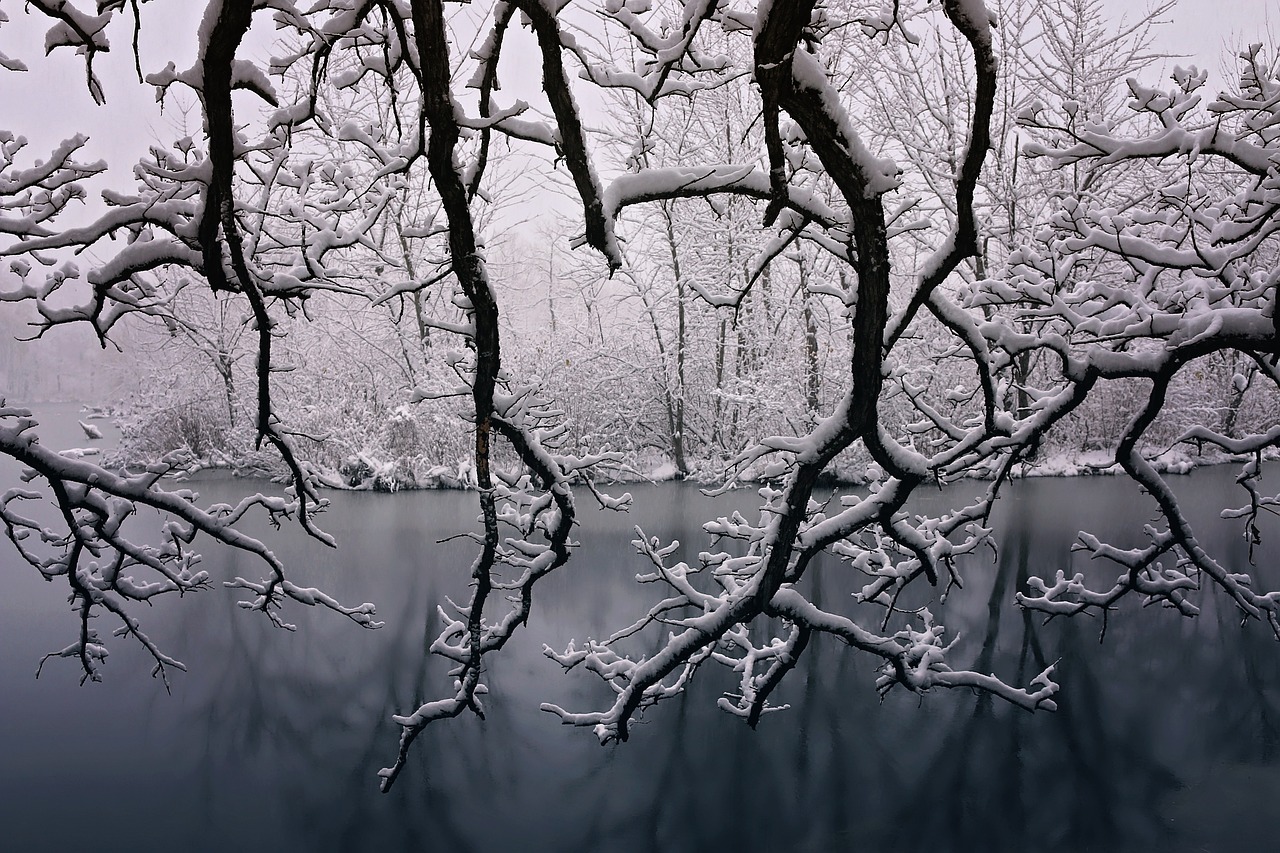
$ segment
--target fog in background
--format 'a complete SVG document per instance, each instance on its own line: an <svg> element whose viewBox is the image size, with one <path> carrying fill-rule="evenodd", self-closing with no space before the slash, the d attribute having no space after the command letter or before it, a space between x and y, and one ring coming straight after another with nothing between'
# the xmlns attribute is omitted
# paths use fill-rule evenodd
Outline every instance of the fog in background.
<svg viewBox="0 0 1280 853"><path fill-rule="evenodd" d="M28 341L33 329L28 324L35 312L27 305L5 305L0 311L0 398L8 397L12 403L73 402L95 405L104 405L120 397L119 389L125 386L130 363L137 357L136 353L120 351L110 343L103 349L90 329L83 324L54 329L41 341Z"/></svg>
<svg viewBox="0 0 1280 853"><path fill-rule="evenodd" d="M94 63L107 92L107 105L96 106L86 90L83 59L65 50L42 56L43 34L50 24L43 16L28 14L23 5L6 0L2 6L12 20L0 28L0 51L25 62L31 70L22 74L0 70L1 127L30 139L27 162L78 132L90 136L84 158L101 158L114 166L136 160L151 143L195 131L184 112L192 107L170 98L163 114L156 103L152 86L138 84L127 26L114 26L114 50ZM88 328L56 327L38 341L21 341L31 336L34 308L6 303L0 310L0 394L16 402L79 402L100 405L120 398L119 389L127 386L129 363L137 354L122 354L109 344L105 350ZM1174 64L1196 64L1209 70L1211 90L1229 83L1237 52L1249 42L1273 43L1280 30L1280 5L1273 0L1181 0L1172 18L1155 30L1155 49L1173 57L1152 70L1150 83L1166 76ZM140 39L143 74L163 68L171 60L181 69L195 62L195 33L205 4L169 2L144 5ZM548 238L538 219L543 210L515 208L512 227L506 229L513 247L528 246ZM546 103L536 88L537 75L511 75L504 75L504 99L523 98L536 107ZM1117 18L1132 20L1142 15L1147 4L1130 0L1108 0ZM504 67L536 55L531 44L519 45L517 36L504 51ZM106 180L121 173L118 168L90 183L90 197L84 209L88 220ZM253 30L264 55L269 54L272 33L264 18ZM0 261L0 290L11 289L17 280ZM128 330L113 331L116 344L131 352ZM92 256L78 259L82 268L94 264Z"/></svg>

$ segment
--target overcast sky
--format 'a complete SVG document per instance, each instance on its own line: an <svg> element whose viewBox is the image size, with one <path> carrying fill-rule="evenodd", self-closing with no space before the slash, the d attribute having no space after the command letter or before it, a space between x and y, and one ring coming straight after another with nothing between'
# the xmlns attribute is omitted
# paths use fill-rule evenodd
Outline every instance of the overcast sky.
<svg viewBox="0 0 1280 853"><path fill-rule="evenodd" d="M91 137L81 159L105 159L115 167L136 161L149 144L177 139L181 116L171 103L167 115L158 114L152 87L137 84L129 41L131 20L114 24L112 53L99 58L96 66L107 92L107 106L95 106L86 91L83 61L65 48L43 57L43 40L49 22L42 16L25 14L23 5L11 0L0 0L13 21L0 27L0 53L25 61L32 71L17 74L0 69L0 127L29 137L31 145L20 165L27 167L64 139L82 131ZM1218 74L1242 46L1250 41L1276 42L1265 37L1268 30L1280 36L1280 0L1181 0L1169 23L1156 30L1156 50L1185 55L1180 64L1197 64L1211 72L1210 89L1219 88L1224 81ZM193 0L145 3L141 39L143 73L160 70L171 60L180 70L192 66L196 57L195 31L206 4ZM539 74L527 74L505 84L503 101L519 96L536 104ZM1137 14L1148 5L1142 0L1107 0L1116 16ZM533 48L509 37L505 52L510 59L513 49L532 56ZM258 44L270 45L271 23L263 16ZM123 171L110 184L119 188L128 188L128 171ZM462 14L479 14L483 4L457 7ZM1156 83L1169 69L1154 69L1145 82ZM8 263L0 265L0 288L9 277ZM190 93L183 94L189 104L194 100Z"/></svg>
<svg viewBox="0 0 1280 853"><path fill-rule="evenodd" d="M43 42L49 19L25 12L24 4L0 0L12 20L0 28L0 53L25 61L31 70L22 74L0 70L0 127L27 136L31 142L23 167L78 131L91 137L82 157L88 160L103 158L115 167L136 161L149 145L163 141L166 145L179 137L182 119L180 105L170 100L165 115L158 112L152 87L137 83L130 44L132 20L113 21L113 50L95 62L107 93L108 104L96 106L87 93L82 59L65 48L43 57ZM1181 0L1168 23L1156 29L1157 50L1184 55L1181 64L1195 63L1210 71L1210 89L1218 89L1224 81L1219 72L1248 41L1265 41L1268 29L1280 35L1280 0ZM190 67L196 59L195 32L206 4L195 0L144 3L140 46L144 74L159 70L172 60L179 70ZM538 74L510 75L508 67L501 99L523 98L536 105L540 99ZM503 54L511 61L514 53L528 54L531 67L537 67L531 37L522 33L510 35ZM251 43L261 44L259 59L268 59L274 30L268 16L260 16ZM1118 17L1139 15L1148 5L1146 0L1106 0L1105 5ZM454 7L458 14L475 16L480 27L485 4ZM1145 83L1158 84L1169 68L1153 68ZM179 98L193 104L193 94L174 86Z"/></svg>
<svg viewBox="0 0 1280 853"><path fill-rule="evenodd" d="M92 135L91 156L117 160L124 140L146 144L160 139L171 140L177 136L169 122L177 122L176 110L170 110L167 118L156 113L152 88L137 85L129 43L129 26L115 27L113 52L98 59L108 98L107 107L94 106L86 91L82 61L64 48L45 58L40 54L46 25L42 16L28 16L18 3L7 2L5 10L13 20L0 28L0 51L25 61L32 70L23 74L0 71L0 127L27 135L35 149L48 147L79 131ZM1185 55L1184 64L1195 62L1216 75L1225 60L1246 41L1263 40L1268 28L1280 34L1280 0L1181 0L1169 23L1157 30L1158 49ZM144 73L160 69L171 60L181 69L191 66L195 57L194 31L205 4L187 0L180 3L149 3L143 6L142 50ZM1133 15L1147 5L1139 0L1108 0L1117 15ZM536 75L527 75L523 83L536 82ZM270 29L265 25L263 43L268 41ZM511 98L510 86L504 93Z"/></svg>
<svg viewBox="0 0 1280 853"><path fill-rule="evenodd" d="M1260 41L1272 46L1265 34L1269 31L1280 37L1280 0L1180 0L1169 24L1159 29L1157 38L1169 52L1189 54L1195 63L1216 73L1220 62L1248 42ZM1141 5L1127 0L1110 0L1109 6L1122 10Z"/></svg>

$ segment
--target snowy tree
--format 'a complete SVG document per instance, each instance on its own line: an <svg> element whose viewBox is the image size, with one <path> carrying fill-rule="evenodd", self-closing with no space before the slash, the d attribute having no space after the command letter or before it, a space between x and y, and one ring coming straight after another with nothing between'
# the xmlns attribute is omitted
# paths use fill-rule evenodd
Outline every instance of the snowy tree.
<svg viewBox="0 0 1280 853"><path fill-rule="evenodd" d="M208 586L191 546L198 535L256 554L267 577L228 582L250 593L245 605L283 623L282 603L321 604L373 628L373 605L348 606L292 583L275 555L237 526L250 511L295 518L317 538L318 479L276 394L287 334L327 294L381 304L436 288L450 294L428 313L416 299L417 329L450 336L449 381L415 387L412 399L464 401L482 526L469 600L439 608L442 629L430 650L454 663L452 687L403 716L398 759L381 773L384 790L394 783L417 736L431 723L483 708L485 657L498 653L528 619L538 581L568 562L578 494L624 508L596 488L593 470L612 455L570 452L563 412L504 344L499 273L487 260L482 223L498 155L547 158L573 188L580 230L573 241L607 275L629 275L625 212L648 204L675 237L694 201L756 223L746 283L774 268L801 283L804 312L825 305L847 325L843 364L824 373L819 395L810 354L785 372L808 410L801 434L760 435L735 458L725 489L750 474L763 479L754 520L739 512L703 525L713 542L693 563L674 561L675 545L636 533L644 581L659 590L652 608L615 632L546 655L608 683L599 709L543 708L569 725L591 727L602 742L627 739L644 710L685 693L701 667L722 664L738 674L739 689L718 704L754 727L817 633L881 660L876 690L979 689L1028 710L1055 708L1053 666L1021 685L951 664L945 622L947 592L963 583L958 559L993 542L988 517L1003 485L1065 419L1117 382L1141 389L1142 399L1112 437L1115 463L1154 497L1162 514L1143 547L1125 550L1082 532L1079 545L1112 571L1029 579L1017 603L1052 616L1098 611L1106 620L1130 597L1193 614L1205 586L1224 590L1245 617L1265 621L1280 635L1280 597L1205 551L1160 470L1150 430L1187 370L1207 359L1227 360L1238 393L1280 381L1275 252L1280 221L1280 81L1259 47L1243 54L1243 83L1236 92L1206 99L1204 72L1178 68L1167 91L1128 82L1133 124L1082 119L1064 80L1016 113L1030 157L1073 173L1144 162L1164 178L1123 203L1067 182L1040 226L984 264L979 214L1000 84L996 18L980 0L862 4L607 1L589 8L531 0L449 7L441 0L213 0L204 11L195 66L146 74L159 92L194 91L203 117L201 134L156 147L132 169L134 189L107 188L86 224L71 213L117 167L84 160L79 136L37 161L13 132L0 136L0 248L18 278L0 300L36 304L40 331L85 322L106 342L122 317L173 319L178 280L243 300L254 351L252 426L258 443L274 450L289 478L288 495L204 508L161 478L184 460L163 458L139 473L118 473L44 449L29 411L0 407L0 451L27 467L29 484L0 497L0 522L27 565L69 585L80 629L63 654L96 679L105 650L89 619L103 610L150 650L161 673L182 665L151 642L134 612L151 597ZM931 45L950 44L966 73L945 90L953 163L923 178L893 159L884 127L866 127L852 82L899 69L853 36L929 63ZM713 150L723 161L668 162L639 156L608 172L582 105L598 89L623 91L643 121L676 118L723 130L725 96L748 79L752 135ZM1191 426L1175 437L1244 458L1242 507L1228 509L1252 537L1278 500L1260 489L1263 459L1280 441L1280 427L1250 430L1238 418ZM93 65L129 14L145 29L146 7L110 0L91 15L73 3L32 0L29 8L52 19L46 46L79 51L94 99L110 96ZM804 595L806 573L824 552L865 580L856 602L824 609ZM936 514L915 513L907 502L921 488L973 475L989 478L982 495ZM964 382L920 384L913 340L924 328ZM865 487L817 501L814 490L839 458L865 457ZM167 515L162 545L139 545L123 522L145 505ZM500 102L500 82L535 67L542 100ZM259 19L282 33L268 64L250 46ZM21 513L43 483L60 516L48 523ZM669 630L657 649L627 650L648 626ZM333 91L377 110L338 115ZM922 210L916 192L925 183L946 205ZM54 296L73 289L83 298L72 306Z"/></svg>

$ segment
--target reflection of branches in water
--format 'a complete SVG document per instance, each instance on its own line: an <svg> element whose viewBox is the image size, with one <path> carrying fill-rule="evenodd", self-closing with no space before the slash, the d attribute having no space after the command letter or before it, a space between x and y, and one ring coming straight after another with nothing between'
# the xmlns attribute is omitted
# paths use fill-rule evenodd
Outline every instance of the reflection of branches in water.
<svg viewBox="0 0 1280 853"><path fill-rule="evenodd" d="M580 804L580 835L562 849L597 850L628 848L679 851L784 849L793 850L827 850L834 840L854 837L854 827L877 811L859 812L866 797L850 795L860 788L872 789L893 771L879 739L869 738L847 725L846 715L862 721L878 713L873 692L850 690L857 680L858 658L820 640L812 651L821 673L789 686L793 712L765 721L758 733L724 725L716 708L696 703L678 703L658 709L644 722L660 730L643 751L610 749L608 763L592 767L565 783L562 798ZM731 690L737 681L717 668L700 675L722 689ZM649 650L660 649L665 638L652 625L640 639ZM817 583L807 594L820 603L828 593ZM742 814L769 815L769 820L741 821ZM780 622L759 627L779 631Z"/></svg>
<svg viewBox="0 0 1280 853"><path fill-rule="evenodd" d="M723 728L714 709L681 702L648 722L662 726L662 734L643 752L610 747L611 762L593 769L574 782L567 795L586 804L582 835L567 849L584 850L639 849L673 851L784 848L795 838L788 812L769 807L779 787L794 790L795 777L793 744L777 738L752 737L740 730ZM738 812L757 814L773 813L775 817L768 827L738 819ZM654 636L649 645L659 649L662 638ZM623 773L633 767L640 772Z"/></svg>
<svg viewBox="0 0 1280 853"><path fill-rule="evenodd" d="M1028 838L1027 843L1050 843L1055 849L1074 850L1136 837L1146 843L1167 831L1156 815L1154 806L1160 795L1176 786L1176 778L1149 741L1122 729L1123 715L1117 713L1117 693L1104 687L1104 680L1097 675L1096 637L1091 628L1069 619L1056 636L1064 681L1072 685L1072 703L1061 703L1056 719L1045 721L1044 727L1055 732L1052 738L1042 735L1037 746L1061 745L1053 759L1067 766L1063 771L1037 773L1037 782L1048 786L1051 792L1043 798L1057 807L1048 810L1023 802L1032 824L1046 830L1046 813L1062 816L1058 825L1048 825L1048 837ZM1017 548L1011 564L1001 563L1000 575L1016 572L1016 588L1025 589L1032 572L1030 540L1031 519L1015 518ZM1044 635L1052 636L1031 611L1023 611L1019 668L1024 668L1029 655L1039 667L1045 658ZM1014 720L1008 728L1015 756L1023 743L1024 720ZM1048 561L1057 560L1059 555L1048 555Z"/></svg>
<svg viewBox="0 0 1280 853"><path fill-rule="evenodd" d="M1063 657L1062 674L1075 682L1062 714L1042 719L962 696L890 697L882 706L866 686L874 665L830 640L815 639L809 666L776 695L793 710L764 718L757 733L726 723L710 703L668 703L654 710L641 734L643 749L602 750L519 702L495 702L482 728L469 719L433 730L390 797L374 794L368 774L392 730L369 731L365 721L414 698L442 677L442 667L395 668L415 661L430 636L419 608L459 580L461 561L445 552L439 571L422 571L408 564L418 533L408 528L426 514L445 529L463 525L440 510L470 500L460 495L353 496L370 510L338 534L357 552L378 556L352 584L394 605L386 630L352 635L317 614L293 636L233 616L232 605L196 611L179 633L199 677L158 702L176 707L182 722L145 726L162 738L182 737L179 774L206 773L208 789L188 788L198 835L200 814L243 812L263 833L315 851L436 846L598 851L825 850L1025 850L1148 849L1182 841L1233 780L1256 779L1275 770L1261 767L1259 689L1276 689L1266 632L1254 630L1246 649L1225 597L1193 622L1170 613L1145 624L1116 619L1104 645L1097 646L1097 625L1008 612L997 626L984 617L1003 584L1005 600L1025 576L1061 559L1076 521L1061 508L1079 503L1084 483L1055 481L1039 486L1016 484L1010 499L1027 493L1028 536L1019 517L1010 522L1000 575L952 597L947 621L966 633L955 652L964 663L1008 676ZM554 581L556 607L539 608L529 630L539 638L608 623L635 604L625 565ZM533 653L490 660L495 696L541 699L549 664ZM824 561L801 592L818 606L838 606L852 583L841 565ZM626 522L609 516L610 535L595 530L575 559L607 567ZM1129 529L1129 518L1094 496L1085 512L1115 517L1114 530ZM713 693L731 687L719 667L703 671L701 690ZM1176 759L1175 772L1192 790L1175 795L1160 766ZM286 542L279 555L294 565L308 560ZM553 688L577 697L590 688L557 681ZM1233 837L1216 827L1199 831L1213 840ZM645 652L658 641L653 633L636 639ZM1246 652L1259 661L1251 687ZM237 570L215 563L212 573ZM211 824L209 838L226 834Z"/></svg>
<svg viewBox="0 0 1280 853"><path fill-rule="evenodd" d="M632 796L622 798L622 807L590 809L591 818L584 832L579 849L609 849L618 838L644 839L655 849L672 849L661 843L664 825L673 821L683 827L687 834L684 839L692 845L705 840L699 836L709 821L681 821L687 815L681 814L690 804L688 796L672 796L672 792L683 790L682 777L694 760L692 737L694 730L687 705L676 708L667 737L649 755L656 765L652 772L635 781ZM602 786L584 778L586 789L602 792ZM613 797L599 798L603 806Z"/></svg>
<svg viewBox="0 0 1280 853"><path fill-rule="evenodd" d="M1240 716L1233 720L1229 714L1224 720L1228 731L1244 728L1248 719L1256 713L1256 727L1262 748L1256 759L1268 764L1275 763L1280 754L1280 684L1275 676L1274 647L1269 642L1264 646L1256 635L1249 632L1246 624L1238 627L1242 649L1241 660L1246 684L1250 694L1257 699L1256 703L1236 705L1235 709Z"/></svg>
<svg viewBox="0 0 1280 853"><path fill-rule="evenodd" d="M674 853L720 849L816 851L842 847L876 850L1073 850L1135 841L1141 850L1168 833L1156 805L1174 786L1166 745L1177 744L1180 777L1194 779L1219 756L1259 759L1239 742L1263 737L1256 690L1274 689L1267 640L1256 631L1231 666L1210 666L1237 642L1237 625L1226 606L1189 624L1170 617L1152 626L1117 621L1099 651L1095 624L1056 620L1044 627L1035 613L988 615L1034 572L1062 558L1068 537L1037 523L1035 506L1071 503L1047 500L1012 504L1031 518L1013 517L991 588L972 586L952 599L948 621L964 626L975 670L1022 676L1060 657L1073 698L1053 718L1016 714L1000 702L925 699L891 696L883 706L865 686L873 666L831 640L815 639L810 668L777 694L793 710L764 719L758 733L725 724L717 710L703 703L668 703L652 712L642 750L604 751L505 703L495 703L482 730L469 724L433 730L431 748L411 756L413 768L388 799L373 793L367 775L391 728L372 731L361 722L412 701L442 676L442 668L416 665L421 649L433 636L419 608L459 578L410 569L385 574L375 565L359 583L397 585L402 595L374 594L401 607L382 632L359 635L355 652L347 634L327 635L319 618L295 636L231 617L231 606L196 613L210 624L188 626L189 637L218 638L219 647L189 646L199 670L215 680L189 715L206 741L206 802L225 803L238 795L229 776L262 769L286 808L281 830L318 851L369 846L377 839L401 847L447 844L460 851L485 846L485 837L547 841L562 850L660 849ZM562 578L561 611L539 609L533 632L576 630L578 617L608 624L608 603L626 610L610 579ZM850 594L848 573L834 561L815 564L802 593L819 607L835 605ZM499 695L526 695L528 657L491 660L485 678ZM1116 679L1116 653L1154 666L1141 683ZM1175 673L1179 633L1194 627L1192 674ZM595 535L578 558L601 565L618 547ZM731 688L727 671L712 667L699 676L712 692ZM302 673L284 666L283 641L301 654ZM403 543L379 545L393 556L414 547L407 531ZM1197 727L1207 721L1203 737L1190 738L1168 726ZM662 639L653 630L636 639L647 652ZM351 547L372 554L375 547L357 537ZM744 825L741 814L769 816Z"/></svg>
<svg viewBox="0 0 1280 853"><path fill-rule="evenodd" d="M1147 844L1167 830L1154 807L1162 793L1173 790L1177 778L1160 761L1147 739L1131 737L1110 711L1116 700L1094 672L1096 653L1083 647L1094 643L1094 635L1073 620L1063 625L1060 633L1040 625L1030 612L1001 619L1012 588L1023 588L1032 570L1031 525L1025 517L1014 517L987 601L982 640L974 670L988 672L1014 667L1017 679L1029 671L1040 671L1051 661L1045 640L1054 639L1064 687L1070 682L1071 703L1063 702L1054 716L1032 718L993 702L989 694L975 696L968 714L957 708L936 744L919 754L915 775L905 774L896 790L896 806L881 825L874 827L875 849L900 850L918 849L921 839L931 839L932 850L1051 850L1114 849L1135 840ZM1052 561L1057 556L1041 552L1038 559Z"/></svg>
<svg viewBox="0 0 1280 853"><path fill-rule="evenodd" d="M394 727L386 712L425 690L432 671L420 665L419 651L429 640L430 623L422 617L422 603L437 593L430 577L416 572L403 579L401 612L392 618L377 644L367 644L374 654L349 655L346 644L327 644L315 634L322 626L308 625L307 660L302 665L291 655L287 665L273 636L213 608L201 614L212 623L208 630L192 632L203 638L221 637L216 657L201 666L209 688L182 719L184 741L202 743L205 752L195 760L202 801L212 804L240 794L238 781L247 767L262 767L284 791L278 798L289 803L287 825L271 828L281 838L302 839L311 850L347 850L360 848L374 835L403 850L441 843L461 852L474 849L474 840L458 818L459 810L448 808L431 813L431 821L415 820L421 800L449 797L448 789L432 790L424 777L392 801L380 796L367 780ZM221 811L209 807L202 812L211 822ZM500 731L492 749L508 740ZM371 719L387 720L374 728L366 723ZM407 677L415 679L413 684L397 683Z"/></svg>
<svg viewBox="0 0 1280 853"><path fill-rule="evenodd" d="M820 636L815 652L821 668L807 674L801 698L795 708L800 735L796 756L797 791L801 801L810 804L816 819L801 830L806 836L806 849L821 849L831 840L850 837L854 824L865 818L852 807L857 800L851 795L858 785L855 775L874 776L874 765L879 756L871 754L882 747L879 739L849 739L844 736L845 716L848 699L847 686L858 682L856 675L859 659ZM827 609L826 572L834 568L827 560L816 563L810 600L820 609ZM854 719L864 719L877 709L869 704L869 697ZM895 775L893 764L885 761L883 769L891 776Z"/></svg>
<svg viewBox="0 0 1280 853"><path fill-rule="evenodd" d="M275 734L275 721L249 722L272 735L255 739L253 749L284 750L290 774L309 781L308 790L288 791L287 831L321 850L369 846L376 837L404 847L447 843L460 850L485 846L485 837L571 851L662 849L668 853L721 849L818 851L831 849L1070 851L1134 843L1141 850L1167 838L1157 804L1175 785L1166 744L1178 744L1178 776L1194 779L1216 754L1248 753L1230 733L1257 739L1260 720L1243 653L1238 664L1212 668L1238 633L1227 607L1219 629L1211 611L1192 624L1172 618L1141 626L1117 620L1100 650L1095 624L1055 620L1045 627L1037 614L1006 611L998 622L988 615L1034 572L1063 558L1070 534L1042 528L1041 507L1072 503L1057 492L1020 502L1001 507L1015 510L991 587L973 585L953 598L948 621L964 626L974 669L1021 677L1060 657L1072 698L1052 718L1016 714L1000 702L926 699L922 710L905 694L880 705L865 684L874 667L832 640L815 639L810 668L777 695L793 710L763 720L758 733L725 724L717 710L704 703L669 703L654 710L644 733L645 750L602 750L505 703L494 703L482 730L469 724L434 730L430 747L411 756L413 766L388 799L372 794L366 774L389 732L350 723L410 702L441 677L441 668L405 667L432 636L415 608L458 579L406 569L386 583L406 583L402 612L387 620L397 635L361 635L363 646L378 649L328 665L338 649L316 634L313 685L278 678L270 647L256 647L256 626L230 623L243 636L225 653L228 660L251 661L250 675L219 683L217 731L209 748L214 757L227 730L252 712L296 717L287 734ZM607 577L562 578L558 609L540 609L532 632L578 630L578 618L605 625L629 606ZM1197 626L1194 666L1205 674L1174 688L1240 698L1219 710L1216 698L1168 696L1177 636ZM817 563L802 593L821 608L848 598L850 579L839 563ZM528 657L491 660L485 676L497 695L526 695ZM615 528L608 539L596 532L575 558L604 565L625 533ZM341 665L369 688L338 699L325 674ZM1113 677L1134 667L1113 661L1117 654L1155 662L1151 678L1138 683ZM1213 720L1201 739L1166 729L1180 713L1192 722ZM1266 670L1267 638L1253 632L1260 687L1277 682ZM711 692L730 688L726 671L712 667L699 676ZM659 630L636 638L645 652L657 647ZM238 707L240 690L260 691ZM744 825L741 814L769 816ZM693 514L683 506L672 518Z"/></svg>

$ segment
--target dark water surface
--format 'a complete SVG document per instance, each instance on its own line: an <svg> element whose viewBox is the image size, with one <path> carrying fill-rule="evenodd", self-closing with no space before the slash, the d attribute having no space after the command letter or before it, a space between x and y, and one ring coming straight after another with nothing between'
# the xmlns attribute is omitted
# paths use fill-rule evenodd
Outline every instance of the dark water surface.
<svg viewBox="0 0 1280 853"><path fill-rule="evenodd" d="M779 698L792 709L765 717L756 733L714 707L717 695L733 686L730 673L705 669L687 696L648 713L628 744L601 748L589 731L566 728L537 708L544 700L582 711L604 707L612 696L592 675L562 673L540 650L603 635L636 619L658 591L637 585L631 527L685 542L690 555L707 546L697 522L757 503L750 491L711 500L684 485L630 487L638 506L628 516L585 510L580 549L566 567L540 585L531 622L513 648L490 661L487 721L466 717L428 728L391 795L378 794L376 771L394 758L398 731L388 717L445 694L449 684L440 661L423 662L423 648L440 629L434 607L446 597L465 598L471 543L435 540L474 526L475 496L457 493L337 494L322 523L341 543L333 552L289 532L260 531L303 583L321 586L346 602L375 601L386 628L367 632L331 613L290 607L297 633L275 629L221 588L138 613L155 641L190 666L167 695L135 644L114 638L104 683L81 686L74 662L50 661L38 682L32 675L42 654L70 643L76 629L61 589L42 582L0 542L0 851L356 851L360 850L545 851L1260 851L1275 849L1275 805L1280 799L1280 647L1262 624L1242 625L1221 595L1207 594L1197 620L1127 602L1099 646L1097 620L1040 622L1010 606L1021 577L1074 566L1107 579L1118 573L1068 553L1078 529L1134 546L1153 506L1130 484L1098 478L1017 483L995 514L1003 546L964 567L969 583L941 612L950 634L962 632L955 659L1022 684L1059 657L1060 711L1033 715L962 691L876 699L874 661L818 640ZM1241 502L1224 467L1174 479L1208 548L1230 566L1246 566L1247 551L1236 524L1215 520L1218 507ZM834 610L862 583L832 562L821 566L809 594ZM210 550L205 566L217 580L260 571L236 555ZM233 499L247 484L215 480L197 484L203 501ZM1280 587L1273 546L1259 554L1258 582ZM928 496L939 507L956 501L955 492Z"/></svg>

